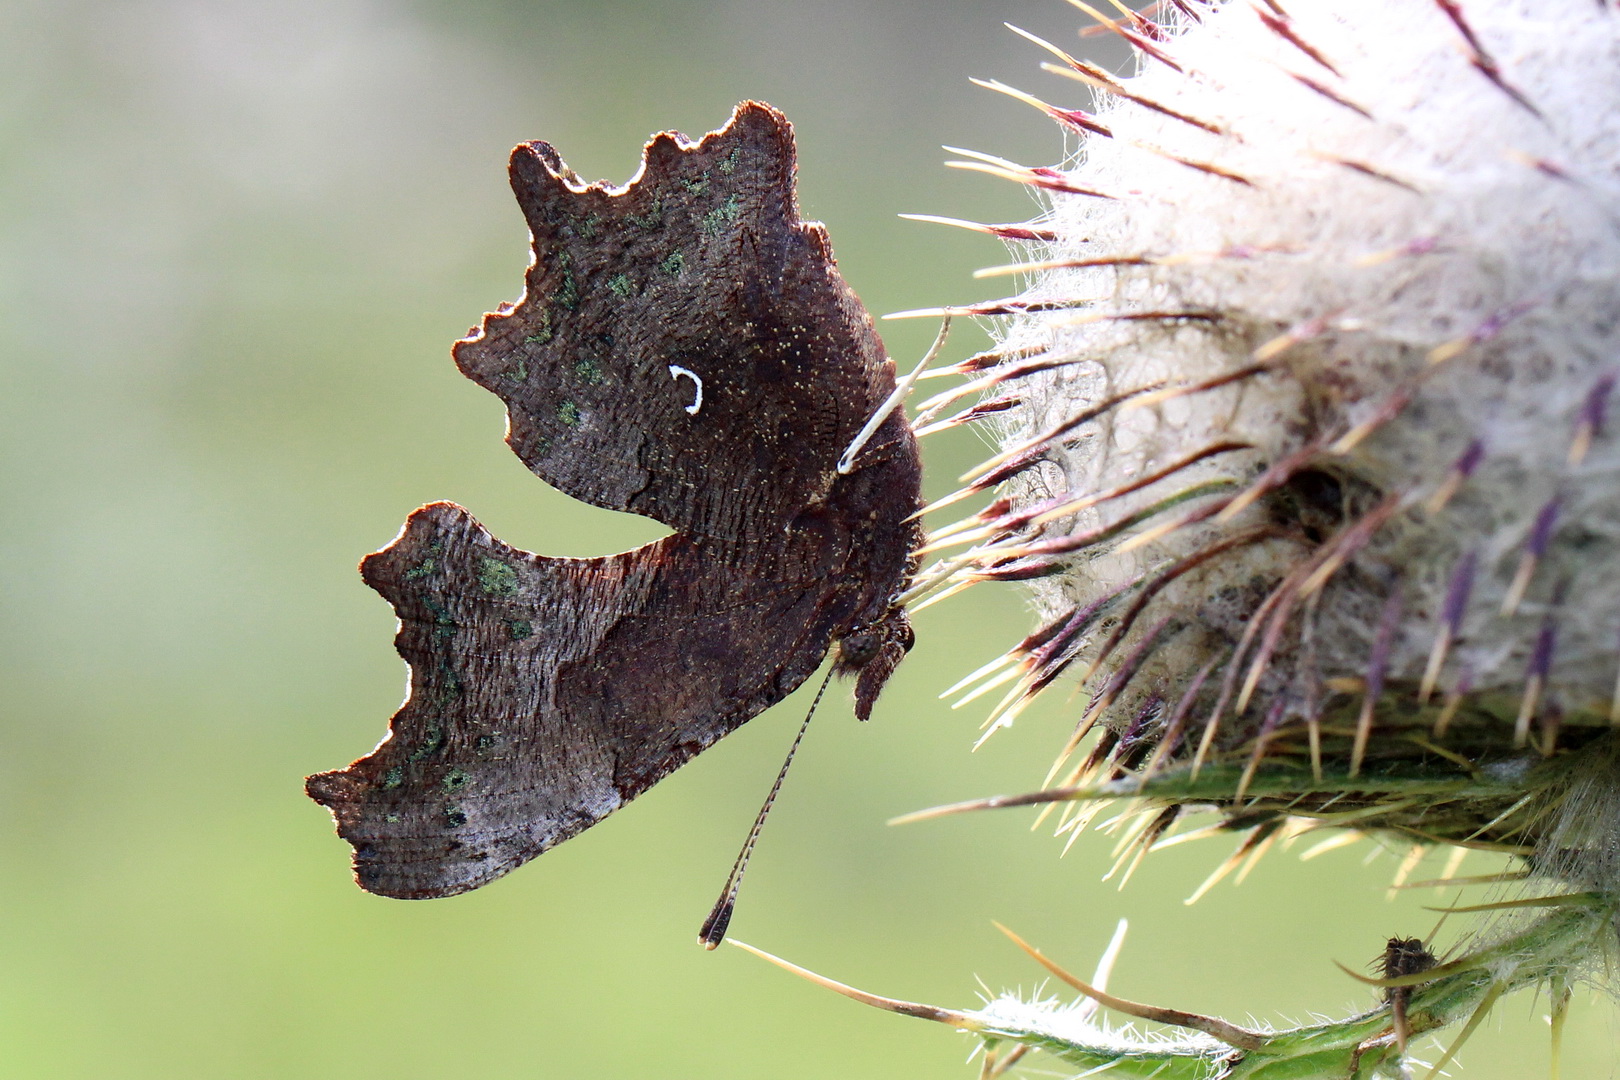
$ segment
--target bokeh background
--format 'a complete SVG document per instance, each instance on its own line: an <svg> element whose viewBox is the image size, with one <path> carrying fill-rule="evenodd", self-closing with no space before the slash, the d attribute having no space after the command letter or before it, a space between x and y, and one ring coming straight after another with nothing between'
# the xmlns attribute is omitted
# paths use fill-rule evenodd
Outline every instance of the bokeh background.
<svg viewBox="0 0 1620 1080"><path fill-rule="evenodd" d="M0 1058L0 1076L56 1078L446 1077L972 1077L968 1040L947 1029L866 1010L729 948L707 955L692 940L801 715L804 694L756 720L610 820L495 885L456 899L410 904L361 894L326 813L301 795L302 776L358 757L379 738L404 686L389 609L353 571L423 501L454 498L510 543L549 554L598 555L655 537L652 523L575 504L529 475L503 445L500 404L453 371L448 344L519 285L527 238L503 176L510 145L543 136L583 175L627 180L650 131L708 131L744 96L772 101L797 123L802 207L829 224L844 273L876 313L997 295L970 270L1006 259L995 241L895 218L902 211L1017 221L1033 207L1013 186L941 168L943 142L1046 163L1063 154L1063 136L1031 110L967 84L972 74L1068 96L1004 19L1076 48L1077 13L1059 0L764 0L558 3L487 0L0 0ZM997 918L1084 973L1123 916L1133 924L1113 987L1137 999L1276 1022L1365 1006L1371 995L1331 965L1367 963L1389 934L1427 934L1437 893L1385 896L1397 857L1366 844L1303 864L1283 853L1188 909L1181 902L1230 848L1217 839L1150 858L1123 892L1099 881L1112 842L1090 834L1068 854L1023 811L888 828L889 816L935 803L1034 786L1075 715L1062 693L971 755L982 708L950 712L934 695L1027 629L1020 596L987 589L922 614L919 645L866 726L836 697L812 731L757 856L732 933L830 975L885 994L971 1007L984 987L1036 989L1039 972L990 927ZM1461 1057L1471 1078L1545 1075L1545 1001L1510 999ZM1614 1075L1614 1006L1580 997L1565 1054L1566 1078ZM969 436L926 448L935 494L983 448ZM934 327L887 324L896 357L919 356ZM983 343L971 329L952 342L953 358Z"/></svg>

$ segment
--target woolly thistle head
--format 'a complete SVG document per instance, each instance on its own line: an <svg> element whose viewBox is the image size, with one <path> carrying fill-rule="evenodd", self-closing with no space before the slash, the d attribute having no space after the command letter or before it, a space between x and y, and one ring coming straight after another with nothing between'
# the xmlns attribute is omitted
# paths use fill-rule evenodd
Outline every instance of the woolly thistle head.
<svg viewBox="0 0 1620 1080"><path fill-rule="evenodd" d="M1604 422L1620 363L1620 102L1620 12L1595 0L1290 0L1227 4L1178 0L1148 17L1101 21L1136 46L1141 73L1121 79L1044 41L1050 71L1092 89L1094 112L1060 107L998 85L1083 135L1079 154L1061 169L1027 168L987 157L970 164L1043 191L1050 210L1031 225L988 227L1020 244L1029 283L1022 295L956 311L999 315L999 347L967 363L993 400L969 412L1000 424L1002 449L966 490L1003 484L1001 499L939 535L939 545L967 544L924 581L1028 580L1042 626L987 673L985 686L1014 681L994 720L1004 726L1031 696L1062 678L1079 677L1090 695L1065 758L1093 726L1102 732L1096 751L1052 776L1066 790L1111 780L1169 805L1146 838L1168 826L1182 803L1218 804L1247 823L1276 828L1286 814L1515 853L1579 887L1620 891L1620 697L1620 437Z"/></svg>

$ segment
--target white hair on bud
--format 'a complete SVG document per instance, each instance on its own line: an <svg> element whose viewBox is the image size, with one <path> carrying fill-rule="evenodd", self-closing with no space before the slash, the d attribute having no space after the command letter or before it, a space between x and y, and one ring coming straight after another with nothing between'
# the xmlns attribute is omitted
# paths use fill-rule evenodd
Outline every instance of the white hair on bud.
<svg viewBox="0 0 1620 1080"><path fill-rule="evenodd" d="M1041 539L1076 536L1153 511L1035 582L1042 615L1054 622L1115 589L1150 598L1123 636L1124 604L1090 625L1072 658L1098 662L1094 693L1125 673L1104 719L1118 733L1147 711L1162 717L1205 663L1217 664L1189 723L1193 740L1212 707L1235 742L1276 721L1314 718L1335 686L1357 685L1413 702L1426 678L1436 704L1449 695L1500 717L1501 744L1556 745L1559 725L1578 715L1606 724L1620 666L1620 431L1603 422L1620 363L1620 107L1620 12L1591 0L1463 0L1460 26L1436 0L1285 0L1286 16L1261 3L1189 3L1202 19L1178 19L1116 92L1096 90L1096 127L1061 174L1065 184L1107 196L1055 193L1045 222L1056 241L1021 248L1034 261L1094 264L1040 269L1020 300L1058 303L1005 324L1005 348L1037 348L1067 364L1022 381L1023 408L1003 415L1003 444L1015 448L1116 394L1145 387L1187 390L1116 406L1050 441L1043 461L1012 483L1021 504L1109 491L1221 444L1243 443L1047 525ZM1620 889L1613 853L1558 873ZM1166 616L1172 621L1145 657L1132 652ZM1620 800L1620 779L1606 750L1606 783Z"/></svg>

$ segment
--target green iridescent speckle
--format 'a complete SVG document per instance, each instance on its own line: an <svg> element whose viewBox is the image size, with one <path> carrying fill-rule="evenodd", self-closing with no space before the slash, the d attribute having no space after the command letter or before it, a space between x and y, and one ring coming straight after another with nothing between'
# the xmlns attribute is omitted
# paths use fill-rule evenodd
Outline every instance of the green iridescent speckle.
<svg viewBox="0 0 1620 1080"><path fill-rule="evenodd" d="M518 619L507 619L505 624L512 640L521 641L531 636L533 632L532 624L528 620Z"/></svg>
<svg viewBox="0 0 1620 1080"><path fill-rule="evenodd" d="M669 254L660 264L660 270L672 276L678 276L682 271L684 264L684 254L678 250Z"/></svg>
<svg viewBox="0 0 1620 1080"><path fill-rule="evenodd" d="M385 774L381 787L386 790L397 788L403 783L404 771L402 766L393 766Z"/></svg>
<svg viewBox="0 0 1620 1080"><path fill-rule="evenodd" d="M460 678L451 671L447 665L441 665L440 673L442 680L441 686L435 695L435 702L441 706L449 704L462 695L463 691L463 686Z"/></svg>
<svg viewBox="0 0 1620 1080"><path fill-rule="evenodd" d="M480 752L486 752L496 746L499 740L496 736L488 734L478 736L476 743L476 749Z"/></svg>
<svg viewBox="0 0 1620 1080"><path fill-rule="evenodd" d="M480 560L478 576L480 586L486 595L497 596L510 596L516 594L519 588L518 574L512 566L500 560L485 557Z"/></svg>
<svg viewBox="0 0 1620 1080"><path fill-rule="evenodd" d="M609 289L621 298L630 297L635 291L635 287L629 276L623 273L612 275L608 282Z"/></svg>
<svg viewBox="0 0 1620 1080"><path fill-rule="evenodd" d="M557 265L561 273L562 282L552 296L556 304L570 311L576 310L579 303L579 292L578 285L571 267L571 261L566 251L558 253Z"/></svg>
<svg viewBox="0 0 1620 1080"><path fill-rule="evenodd" d="M589 385L597 386L605 384L606 379L601 366L599 362L593 358L588 357L578 361L574 368L576 375Z"/></svg>
<svg viewBox="0 0 1620 1080"><path fill-rule="evenodd" d="M452 804L446 806L444 810L444 818L448 827L453 828L459 828L467 823L467 815L457 806Z"/></svg>
<svg viewBox="0 0 1620 1080"><path fill-rule="evenodd" d="M535 332L527 336L523 339L526 344L547 344L553 336L549 311L543 307L538 309L537 314L539 324Z"/></svg>
<svg viewBox="0 0 1620 1080"><path fill-rule="evenodd" d="M687 192L696 195L701 195L708 187L710 183L709 173L705 172L699 179L682 178L680 182Z"/></svg>
<svg viewBox="0 0 1620 1080"><path fill-rule="evenodd" d="M405 580L419 580L432 574L436 568L436 560L432 557L442 553L444 546L441 541L433 541L428 548L429 556L425 558L414 567L406 571L404 575ZM427 600L426 605L437 615L441 610L431 600Z"/></svg>
<svg viewBox="0 0 1620 1080"><path fill-rule="evenodd" d="M471 776L463 770L455 769L446 774L441 782L445 792L454 792L466 786L471 781Z"/></svg>
<svg viewBox="0 0 1620 1080"><path fill-rule="evenodd" d="M448 704L463 693L463 687L462 680L450 666L448 660L441 660L438 669L440 684L434 696L437 704L442 705Z"/></svg>
<svg viewBox="0 0 1620 1080"><path fill-rule="evenodd" d="M443 731L437 727L429 727L426 731L423 739L416 747L410 755L409 760L413 762L419 761L435 753L443 747L445 741Z"/></svg>
<svg viewBox="0 0 1620 1080"><path fill-rule="evenodd" d="M434 627L432 632L435 643L442 644L447 641L454 635L457 625L445 606L432 597L424 597L423 605L433 617Z"/></svg>
<svg viewBox="0 0 1620 1080"><path fill-rule="evenodd" d="M704 215L701 222L702 230L711 235L717 235L726 227L734 223L740 215L740 198L735 194L731 194L721 206L713 208Z"/></svg>
<svg viewBox="0 0 1620 1080"><path fill-rule="evenodd" d="M402 819L401 815L397 813L389 813L384 816L385 823L394 824L399 823Z"/></svg>
<svg viewBox="0 0 1620 1080"><path fill-rule="evenodd" d="M570 401L563 401L557 407L556 413L559 421L568 428L578 426L581 420L581 411L575 403Z"/></svg>
<svg viewBox="0 0 1620 1080"><path fill-rule="evenodd" d="M574 220L575 229L579 237L587 240L594 239L600 219L600 215L593 213Z"/></svg>
<svg viewBox="0 0 1620 1080"><path fill-rule="evenodd" d="M734 171L741 155L741 147L735 147L727 156L718 163L718 167L722 173L729 175Z"/></svg>
<svg viewBox="0 0 1620 1080"><path fill-rule="evenodd" d="M629 215L624 219L633 226L644 229L653 229L661 226L663 219L663 210L661 202L655 202L641 215Z"/></svg>

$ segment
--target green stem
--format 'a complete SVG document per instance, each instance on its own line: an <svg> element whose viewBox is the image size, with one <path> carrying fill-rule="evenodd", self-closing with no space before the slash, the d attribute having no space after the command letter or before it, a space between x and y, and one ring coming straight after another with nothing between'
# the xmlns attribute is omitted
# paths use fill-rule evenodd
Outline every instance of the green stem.
<svg viewBox="0 0 1620 1080"><path fill-rule="evenodd" d="M1007 1039L1040 1049L1082 1069L1108 1069L1108 1076L1161 1080L1363 1080L1393 1073L1402 1055L1394 1040L1391 1008L1387 1005L1346 1019L1269 1033L1261 1047L1245 1052L1203 1036L1172 1042L1153 1041L1124 1029L1110 1033L1088 1021L1076 1026L1059 1012L1002 1002L972 1016L983 1025L981 1035L991 1045ZM1411 987L1406 1009L1409 1031L1414 1036L1470 1021L1504 993L1539 984L1566 985L1613 931L1620 897L1589 893L1559 897L1555 909L1500 941L1433 969L1436 977Z"/></svg>

